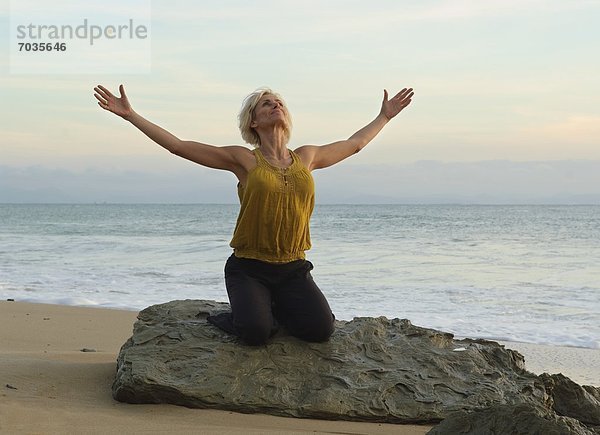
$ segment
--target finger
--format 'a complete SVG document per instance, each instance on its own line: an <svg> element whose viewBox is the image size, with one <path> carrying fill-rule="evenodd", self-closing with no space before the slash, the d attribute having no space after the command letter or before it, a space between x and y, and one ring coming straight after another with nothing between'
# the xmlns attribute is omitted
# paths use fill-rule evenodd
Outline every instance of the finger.
<svg viewBox="0 0 600 435"><path fill-rule="evenodd" d="M99 95L98 94L94 94L95 98L99 101L99 103L103 104L107 104L107 101Z"/></svg>
<svg viewBox="0 0 600 435"><path fill-rule="evenodd" d="M94 89L98 95L99 95L103 98L107 100L109 99L109 95L104 91L98 87L95 87Z"/></svg>
<svg viewBox="0 0 600 435"><path fill-rule="evenodd" d="M383 100L384 102L388 101L388 93L386 89L384 89L384 100Z"/></svg>
<svg viewBox="0 0 600 435"><path fill-rule="evenodd" d="M412 94L412 88L405 88L403 89L397 93L394 98L399 99L407 98L406 97L407 95Z"/></svg>
<svg viewBox="0 0 600 435"><path fill-rule="evenodd" d="M103 105L102 103L98 102L98 104L101 108L105 110L109 110L106 104Z"/></svg>
<svg viewBox="0 0 600 435"><path fill-rule="evenodd" d="M411 101L412 97L411 95L408 95L398 100L401 104L406 104Z"/></svg>
<svg viewBox="0 0 600 435"><path fill-rule="evenodd" d="M93 88L94 91L99 94L103 94L103 91L97 86Z"/></svg>
<svg viewBox="0 0 600 435"><path fill-rule="evenodd" d="M94 97L96 97L96 99L102 103L105 103L109 101L101 95L95 94L94 93Z"/></svg>
<svg viewBox="0 0 600 435"><path fill-rule="evenodd" d="M98 88L104 92L107 95L114 98L115 96L107 89L103 86L102 85L98 85Z"/></svg>
<svg viewBox="0 0 600 435"><path fill-rule="evenodd" d="M125 92L124 86L122 84L119 86L119 90L121 98L127 98Z"/></svg>
<svg viewBox="0 0 600 435"><path fill-rule="evenodd" d="M401 105L405 106L409 104L414 94L412 93L409 94L398 97L400 98L397 100Z"/></svg>

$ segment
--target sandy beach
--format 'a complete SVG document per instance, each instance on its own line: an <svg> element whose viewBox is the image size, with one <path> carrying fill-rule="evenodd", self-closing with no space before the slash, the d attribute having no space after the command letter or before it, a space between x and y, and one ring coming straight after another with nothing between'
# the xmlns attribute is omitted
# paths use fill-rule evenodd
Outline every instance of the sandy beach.
<svg viewBox="0 0 600 435"><path fill-rule="evenodd" d="M193 409L169 405L133 405L120 403L112 399L110 388L115 374L116 360L120 347L130 335L137 313L127 311L1 301L0 307L0 433L54 434L79 433L146 433L261 434L341 433L350 434L425 434L431 427L285 418L254 414L241 414L224 411ZM502 343L518 351L525 356L528 369L536 373L546 372L556 373L561 372L581 384L600 386L600 350L542 346L518 343Z"/></svg>

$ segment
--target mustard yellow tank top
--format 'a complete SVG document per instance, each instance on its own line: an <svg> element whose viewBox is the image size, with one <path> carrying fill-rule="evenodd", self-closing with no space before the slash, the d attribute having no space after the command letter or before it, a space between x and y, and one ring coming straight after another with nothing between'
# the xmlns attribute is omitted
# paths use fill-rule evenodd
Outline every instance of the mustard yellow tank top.
<svg viewBox="0 0 600 435"><path fill-rule="evenodd" d="M274 263L284 263L306 258L304 251L311 248L309 222L314 206L314 182L312 176L299 157L291 149L292 164L285 169L274 166L268 162L257 147L254 153L258 165L249 172L245 187L238 183L238 194L241 206L233 236L230 245L237 257L254 259Z"/></svg>

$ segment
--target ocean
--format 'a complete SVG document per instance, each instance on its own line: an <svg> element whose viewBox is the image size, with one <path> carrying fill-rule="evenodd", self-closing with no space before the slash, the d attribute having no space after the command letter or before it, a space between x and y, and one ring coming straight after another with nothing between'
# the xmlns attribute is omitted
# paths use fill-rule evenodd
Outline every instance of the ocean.
<svg viewBox="0 0 600 435"><path fill-rule="evenodd" d="M600 349L600 206L412 205L317 205L311 223L313 247L306 255L315 265L313 275L339 320L361 316L384 316L410 319L416 325L442 330L466 337ZM232 249L228 247L239 206L207 204L184 205L150 204L0 204L0 299L137 310L174 299L209 299L227 301L222 268Z"/></svg>

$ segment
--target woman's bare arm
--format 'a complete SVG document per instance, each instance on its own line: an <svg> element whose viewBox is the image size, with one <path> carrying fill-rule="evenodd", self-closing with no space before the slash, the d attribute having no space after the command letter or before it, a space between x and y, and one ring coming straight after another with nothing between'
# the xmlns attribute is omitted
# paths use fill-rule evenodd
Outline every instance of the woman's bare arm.
<svg viewBox="0 0 600 435"><path fill-rule="evenodd" d="M352 135L347 139L320 146L309 145L298 148L296 151L310 170L325 168L333 165L357 153L367 145L381 130L388 122L410 104L414 93L411 88L405 88L389 100L387 90L384 90L384 96L380 112L375 119Z"/></svg>
<svg viewBox="0 0 600 435"><path fill-rule="evenodd" d="M104 87L99 85L94 88L96 98L100 107L117 115L130 122L148 137L156 143L172 153L204 166L231 171L237 174L242 166L242 160L252 154L250 150L241 146L229 146L221 147L193 141L183 141L168 131L143 117L133 110L124 89L123 85L119 86L120 97L117 97Z"/></svg>

